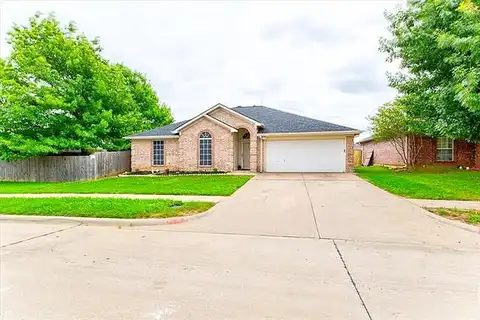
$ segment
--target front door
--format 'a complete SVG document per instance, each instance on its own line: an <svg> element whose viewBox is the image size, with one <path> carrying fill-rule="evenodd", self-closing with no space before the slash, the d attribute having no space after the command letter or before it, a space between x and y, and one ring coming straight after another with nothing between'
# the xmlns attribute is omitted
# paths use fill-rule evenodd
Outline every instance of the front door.
<svg viewBox="0 0 480 320"><path fill-rule="evenodd" d="M250 170L250 141L248 140L246 141L242 141L242 169L246 170Z"/></svg>

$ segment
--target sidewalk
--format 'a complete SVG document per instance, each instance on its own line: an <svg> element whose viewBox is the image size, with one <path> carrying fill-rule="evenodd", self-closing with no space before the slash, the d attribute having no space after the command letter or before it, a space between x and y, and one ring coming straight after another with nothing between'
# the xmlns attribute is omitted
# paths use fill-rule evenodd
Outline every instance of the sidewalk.
<svg viewBox="0 0 480 320"><path fill-rule="evenodd" d="M439 200L419 199L405 199L417 205L422 207L435 208L448 208L467 209L471 209L480 210L480 201L468 201L446 200Z"/></svg>
<svg viewBox="0 0 480 320"><path fill-rule="evenodd" d="M77 194L71 193L57 194L51 193L53 194L0 194L0 198L52 198L75 197L98 198L112 198L135 199L167 199L183 201L198 201L213 202L217 203L223 200L229 198L225 196L207 196L185 195L156 195L134 194Z"/></svg>

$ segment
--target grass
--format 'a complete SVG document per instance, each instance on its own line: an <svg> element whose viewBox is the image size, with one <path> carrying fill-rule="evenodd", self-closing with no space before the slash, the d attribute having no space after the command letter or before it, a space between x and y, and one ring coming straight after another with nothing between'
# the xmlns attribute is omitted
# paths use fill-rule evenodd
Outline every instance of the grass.
<svg viewBox="0 0 480 320"><path fill-rule="evenodd" d="M467 210L463 209L443 208L425 208L434 213L452 220L457 220L476 226L480 226L480 210Z"/></svg>
<svg viewBox="0 0 480 320"><path fill-rule="evenodd" d="M215 203L205 202L184 202L173 200L152 200L126 199L65 197L67 198L9 198L1 199L0 214L19 215L58 216L81 217L134 219L143 218L166 218L180 216L185 216L206 211L212 207Z"/></svg>
<svg viewBox="0 0 480 320"><path fill-rule="evenodd" d="M359 176L377 186L394 194L408 198L427 199L462 200L480 200L480 172L459 170L455 168L433 167L411 171L396 171L383 167L358 167L355 170Z"/></svg>
<svg viewBox="0 0 480 320"><path fill-rule="evenodd" d="M229 175L199 175L195 176L177 176L155 177L118 177L106 178L98 180L75 182L4 182L0 181L0 193L4 194L11 193L79 193L86 194L90 193L123 194L149 194L192 195L229 196L246 183L253 176Z"/></svg>

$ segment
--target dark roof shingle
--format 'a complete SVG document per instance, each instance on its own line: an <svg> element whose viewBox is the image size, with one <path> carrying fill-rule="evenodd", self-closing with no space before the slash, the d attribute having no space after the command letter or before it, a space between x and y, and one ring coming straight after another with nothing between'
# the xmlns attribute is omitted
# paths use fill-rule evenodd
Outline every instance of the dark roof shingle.
<svg viewBox="0 0 480 320"><path fill-rule="evenodd" d="M255 121L262 123L264 127L259 129L259 133L293 133L310 132L343 131L356 131L356 129L327 122L310 118L287 112L262 106L240 106L231 109ZM130 135L129 137L156 136L177 136L171 132L191 120L185 120L154 129Z"/></svg>
<svg viewBox="0 0 480 320"><path fill-rule="evenodd" d="M150 130L130 135L129 137L133 137L152 136L174 136L178 134L174 134L171 132L190 120L184 120L186 121L181 121L164 126Z"/></svg>
<svg viewBox="0 0 480 320"><path fill-rule="evenodd" d="M337 131L352 131L357 130L352 128L314 119L287 112L262 106L254 106L244 107L240 106L231 109L237 112L256 121L264 124L264 128L260 129L259 133L285 133L314 132Z"/></svg>

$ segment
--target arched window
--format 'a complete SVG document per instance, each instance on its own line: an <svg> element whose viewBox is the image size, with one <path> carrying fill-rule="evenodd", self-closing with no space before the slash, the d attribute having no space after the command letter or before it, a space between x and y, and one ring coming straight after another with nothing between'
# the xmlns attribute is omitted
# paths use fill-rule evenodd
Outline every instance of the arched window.
<svg viewBox="0 0 480 320"><path fill-rule="evenodd" d="M247 132L242 136L242 139L250 139L250 134L251 133Z"/></svg>
<svg viewBox="0 0 480 320"><path fill-rule="evenodd" d="M199 140L199 165L202 166L211 166L212 164L212 137L210 133L206 132L202 132L200 135Z"/></svg>

